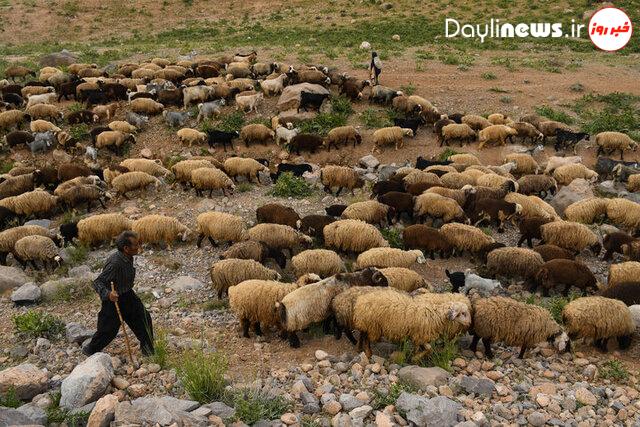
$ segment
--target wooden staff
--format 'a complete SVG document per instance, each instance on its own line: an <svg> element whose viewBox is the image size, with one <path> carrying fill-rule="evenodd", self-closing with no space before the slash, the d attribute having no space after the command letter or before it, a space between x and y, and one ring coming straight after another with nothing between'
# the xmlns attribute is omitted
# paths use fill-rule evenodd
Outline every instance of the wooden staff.
<svg viewBox="0 0 640 427"><path fill-rule="evenodd" d="M126 330L125 323L122 316L118 301L114 302L121 325L125 340L128 355L131 363L135 368L135 364L133 358L129 339ZM115 286L113 282L111 282L111 288L114 293L115 291Z"/></svg>

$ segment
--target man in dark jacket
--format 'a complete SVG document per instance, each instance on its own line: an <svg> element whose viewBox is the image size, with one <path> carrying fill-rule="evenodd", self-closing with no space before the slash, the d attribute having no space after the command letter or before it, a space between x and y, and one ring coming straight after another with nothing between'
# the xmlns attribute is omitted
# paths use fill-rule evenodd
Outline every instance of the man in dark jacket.
<svg viewBox="0 0 640 427"><path fill-rule="evenodd" d="M133 290L135 274L135 268L133 264L133 257L139 253L139 247L138 236L133 231L125 231L118 236L116 240L117 251L109 257L101 273L92 284L102 301L102 305L98 317L97 330L88 345L82 349L85 354L90 355L100 351L108 345L116 336L121 325L114 302L118 302L124 320L140 342L140 346L143 354L148 355L153 354L153 333L151 317L141 301ZM115 286L115 291L112 290L112 282Z"/></svg>

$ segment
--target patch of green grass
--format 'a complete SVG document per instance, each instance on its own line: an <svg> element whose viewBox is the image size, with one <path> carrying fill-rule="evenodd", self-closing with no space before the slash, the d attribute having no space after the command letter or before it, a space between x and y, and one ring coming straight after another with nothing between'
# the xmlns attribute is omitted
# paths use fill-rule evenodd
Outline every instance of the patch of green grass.
<svg viewBox="0 0 640 427"><path fill-rule="evenodd" d="M34 338L43 337L49 339L57 339L64 335L65 331L65 323L56 317L48 313L32 310L30 310L25 313L14 316L13 319L15 327L18 332Z"/></svg>
<svg viewBox="0 0 640 427"><path fill-rule="evenodd" d="M383 236L389 243L392 248L396 248L403 249L404 247L402 237L402 232L396 228L389 227L387 228L381 229L381 233Z"/></svg>
<svg viewBox="0 0 640 427"><path fill-rule="evenodd" d="M347 97L343 96L333 96L331 99L331 105L333 113L347 116L352 115L354 111L351 102Z"/></svg>
<svg viewBox="0 0 640 427"><path fill-rule="evenodd" d="M545 106L535 107L536 113L549 119L550 120L558 121L570 125L575 123L575 119L564 111L560 111L553 108L547 105L543 105Z"/></svg>
<svg viewBox="0 0 640 427"><path fill-rule="evenodd" d="M481 74L481 77L486 80L496 80L497 78L497 76L493 73L489 72L485 72Z"/></svg>
<svg viewBox="0 0 640 427"><path fill-rule="evenodd" d="M90 415L90 412L79 412L72 414L67 410L59 406L61 395L59 391L51 395L52 399L52 404L46 410L48 424L63 424L63 423L69 427L78 427L85 426Z"/></svg>
<svg viewBox="0 0 640 427"><path fill-rule="evenodd" d="M180 155L175 155L171 156L167 156L164 160L163 163L167 169L171 169L172 166L180 162L181 161L186 160L186 158Z"/></svg>
<svg viewBox="0 0 640 427"><path fill-rule="evenodd" d="M154 363L159 365L163 370L169 366L169 348L168 335L166 330L162 329L157 329L154 333L154 354L147 358L148 363Z"/></svg>
<svg viewBox="0 0 640 427"><path fill-rule="evenodd" d="M250 183L246 182L242 182L236 186L236 191L237 191L241 193L251 191L253 187Z"/></svg>
<svg viewBox="0 0 640 427"><path fill-rule="evenodd" d="M520 61L523 66L529 68L555 73L560 73L563 65L561 61L557 58L525 58Z"/></svg>
<svg viewBox="0 0 640 427"><path fill-rule="evenodd" d="M553 318L557 323L562 324L563 322L562 316L562 312L565 306L570 302L580 296L574 293L570 293L568 297L560 296L555 296L542 301L537 305L539 305L549 310Z"/></svg>
<svg viewBox="0 0 640 427"><path fill-rule="evenodd" d="M78 282L77 284L71 285L72 284L63 286L56 290L54 294L51 299L51 301L60 302L68 302L77 301L89 297L93 295L92 288L86 283L82 283ZM62 265L61 268L69 270L67 265Z"/></svg>
<svg viewBox="0 0 640 427"><path fill-rule="evenodd" d="M230 406L234 407L236 411L235 417L235 421L241 421L251 426L260 420L268 420L277 419L284 413L288 412L291 406L285 399L280 396L270 396L264 393L257 391L247 389L234 391L226 399L226 403Z"/></svg>
<svg viewBox="0 0 640 427"><path fill-rule="evenodd" d="M221 116L218 123L215 127L219 130L230 132L237 131L239 132L245 123L243 112L236 111L229 114Z"/></svg>
<svg viewBox="0 0 640 427"><path fill-rule="evenodd" d="M449 160L449 157L456 154L460 154L458 152L451 148L447 148L443 151L442 151L438 157L439 162L440 161L444 161Z"/></svg>
<svg viewBox="0 0 640 427"><path fill-rule="evenodd" d="M509 104L513 102L513 98L510 96L503 96L501 97L500 98L500 102L504 103L505 104Z"/></svg>
<svg viewBox="0 0 640 427"><path fill-rule="evenodd" d="M405 95L410 96L414 94L416 90L416 87L410 82L409 84L401 86L400 88Z"/></svg>
<svg viewBox="0 0 640 427"><path fill-rule="evenodd" d="M373 108L368 108L362 112L360 118L361 122L369 129L375 129L384 127L392 125L392 121L389 119L388 115L381 111Z"/></svg>
<svg viewBox="0 0 640 427"><path fill-rule="evenodd" d="M262 117L256 117L249 121L247 124L262 124L270 128L271 128L271 122L268 118Z"/></svg>
<svg viewBox="0 0 640 427"><path fill-rule="evenodd" d="M59 14L66 17L75 17L80 10L80 6L78 0L65 0L62 4L58 11Z"/></svg>
<svg viewBox="0 0 640 427"><path fill-rule="evenodd" d="M381 410L390 405L395 405L397 400L402 393L403 392L414 393L417 391L416 388L409 384L401 381L391 384L387 392L383 394L377 389L373 391L373 398L371 406L376 410Z"/></svg>
<svg viewBox="0 0 640 427"><path fill-rule="evenodd" d="M623 363L619 360L612 359L605 362L598 367L598 370L600 377L617 381L623 381L629 378L629 373Z"/></svg>
<svg viewBox="0 0 640 427"><path fill-rule="evenodd" d="M491 59L491 64L493 65L497 65L505 67L506 69L510 71L514 71L517 69L515 61L511 58L507 57L495 57Z"/></svg>
<svg viewBox="0 0 640 427"><path fill-rule="evenodd" d="M320 113L315 118L301 122L297 127L299 128L302 133L312 133L324 136L333 128L346 125L347 121L347 116L343 114L339 114L332 112L328 113Z"/></svg>
<svg viewBox="0 0 640 427"><path fill-rule="evenodd" d="M202 307L203 311L225 310L229 308L229 304L227 299L223 300L215 299L206 302L202 304Z"/></svg>
<svg viewBox="0 0 640 427"><path fill-rule="evenodd" d="M68 131L70 137L78 141L89 139L90 135L90 127L86 124L82 123L80 124L72 125Z"/></svg>
<svg viewBox="0 0 640 427"><path fill-rule="evenodd" d="M605 95L591 94L585 95L574 104L573 109L579 116L582 123L581 127L583 131L593 134L605 131L631 132L640 130L640 96L635 95L628 93L614 92Z"/></svg>
<svg viewBox="0 0 640 427"><path fill-rule="evenodd" d="M315 419L310 415L305 415L301 418L300 422L300 426L303 427L322 427L322 425L321 421Z"/></svg>
<svg viewBox="0 0 640 427"><path fill-rule="evenodd" d="M4 394L0 394L0 407L17 408L24 403L18 398L15 388L11 385L8 390Z"/></svg>
<svg viewBox="0 0 640 427"><path fill-rule="evenodd" d="M9 172L13 167L14 163L12 161L8 160L1 160L0 163L0 174L4 174Z"/></svg>
<svg viewBox="0 0 640 427"><path fill-rule="evenodd" d="M75 112L79 111L84 110L84 106L80 103L79 102L75 102L67 107L70 112Z"/></svg>
<svg viewBox="0 0 640 427"><path fill-rule="evenodd" d="M459 354L458 338L455 337L450 339L446 338L440 338L431 344L432 350L427 359L429 366L437 366L448 371L452 371L451 363Z"/></svg>
<svg viewBox="0 0 640 427"><path fill-rule="evenodd" d="M294 176L291 172L287 172L280 175L269 193L270 195L278 197L287 197L302 198L310 196L313 192L312 186L302 178Z"/></svg>
<svg viewBox="0 0 640 427"><path fill-rule="evenodd" d="M219 400L223 397L226 384L224 377L228 367L227 359L221 354L216 352L208 352L201 349L184 352L176 362L176 370L178 377L182 383L184 388L191 398L201 403L208 403Z"/></svg>
<svg viewBox="0 0 640 427"><path fill-rule="evenodd" d="M75 245L67 247L67 253L69 254L70 260L69 262L74 265L80 264L86 260L88 256L89 252L89 248L81 243Z"/></svg>

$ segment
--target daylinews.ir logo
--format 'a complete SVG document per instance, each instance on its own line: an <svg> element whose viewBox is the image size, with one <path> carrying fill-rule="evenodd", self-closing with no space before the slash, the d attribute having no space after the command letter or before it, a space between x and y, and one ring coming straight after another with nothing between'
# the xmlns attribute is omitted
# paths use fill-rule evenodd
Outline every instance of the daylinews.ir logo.
<svg viewBox="0 0 640 427"><path fill-rule="evenodd" d="M595 13L590 20L588 30L590 39L597 48L606 51L616 51L624 47L630 41L633 31L631 21L627 14L622 10L612 7L608 7L600 10Z"/></svg>
<svg viewBox="0 0 640 427"><path fill-rule="evenodd" d="M489 24L461 24L458 20L451 18L445 18L445 38L452 38L460 36L464 38L478 38L483 44L486 38L526 38L530 37L535 38L580 38L585 25L577 22L573 19L567 30L563 23L502 23L500 19L490 19Z"/></svg>

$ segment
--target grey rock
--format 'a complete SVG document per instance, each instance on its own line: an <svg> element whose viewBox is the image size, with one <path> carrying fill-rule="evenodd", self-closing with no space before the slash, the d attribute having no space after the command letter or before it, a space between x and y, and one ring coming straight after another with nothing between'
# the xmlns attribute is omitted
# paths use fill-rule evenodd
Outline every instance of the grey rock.
<svg viewBox="0 0 640 427"><path fill-rule="evenodd" d="M611 405L611 406L614 410L619 411L625 407L625 406L622 402L618 401L614 401Z"/></svg>
<svg viewBox="0 0 640 427"><path fill-rule="evenodd" d="M19 426L38 425L38 423L16 409L1 407L0 405L0 426Z"/></svg>
<svg viewBox="0 0 640 427"><path fill-rule="evenodd" d="M370 172L371 173L367 173L362 176L363 180L367 182L371 182L372 183L377 182L378 178L379 177L375 174Z"/></svg>
<svg viewBox="0 0 640 427"><path fill-rule="evenodd" d="M455 427L476 427L476 423L475 423L472 421L464 421L466 422L462 422L455 425Z"/></svg>
<svg viewBox="0 0 640 427"><path fill-rule="evenodd" d="M261 171L259 171L257 176L259 181L262 185L270 185L273 183L271 178L269 172Z"/></svg>
<svg viewBox="0 0 640 427"><path fill-rule="evenodd" d="M27 283L32 281L22 270L15 267L7 266L0 266L0 293L9 290L19 287Z"/></svg>
<svg viewBox="0 0 640 427"><path fill-rule="evenodd" d="M310 378L305 375L301 375L296 379L303 383L308 391L313 390L313 384Z"/></svg>
<svg viewBox="0 0 640 427"><path fill-rule="evenodd" d="M326 393L322 395L320 399L320 403L323 405L327 404L329 402L336 400L336 398L334 394L332 393Z"/></svg>
<svg viewBox="0 0 640 427"><path fill-rule="evenodd" d="M170 396L164 396L160 398L161 404L165 406L169 406L176 409L180 411L189 412L193 411L200 406L199 402L195 401L180 399Z"/></svg>
<svg viewBox="0 0 640 427"><path fill-rule="evenodd" d="M104 395L114 375L113 369L110 356L105 353L100 352L93 355L75 367L71 373L62 381L61 390L60 407L70 410L81 407L88 403L93 402Z"/></svg>
<svg viewBox="0 0 640 427"><path fill-rule="evenodd" d="M509 420L513 418L513 413L502 404L498 402L498 404L493 405L493 413L497 416L504 418L505 420Z"/></svg>
<svg viewBox="0 0 640 427"><path fill-rule="evenodd" d="M191 413L182 410L178 407L173 406L169 401L162 398L152 397L142 397L136 399L131 402L120 402L116 407L114 420L116 425L131 424L135 424L168 426L174 424L180 425L203 426L207 426L207 419Z"/></svg>
<svg viewBox="0 0 640 427"><path fill-rule="evenodd" d="M70 322L66 324L66 336L67 340L71 343L81 343L88 338L92 337L95 332L93 329L89 329L78 323L74 322Z"/></svg>
<svg viewBox="0 0 640 427"><path fill-rule="evenodd" d="M64 48L61 52L53 53L45 55L39 58L39 62L40 66L45 67L49 66L56 67L66 65L70 65L78 61L78 56L70 52L65 49Z"/></svg>
<svg viewBox="0 0 640 427"><path fill-rule="evenodd" d="M49 229L51 225L51 220L47 219L36 219L28 221L23 225L35 225L40 226L44 228Z"/></svg>
<svg viewBox="0 0 640 427"><path fill-rule="evenodd" d="M380 165L380 163L378 159L374 156L370 154L360 158L358 164L361 166L366 169L374 169Z"/></svg>
<svg viewBox="0 0 640 427"><path fill-rule="evenodd" d="M550 203L559 215L563 215L566 208L571 204L593 196L594 195L589 182L583 179L575 179L568 185L562 187L553 198Z"/></svg>
<svg viewBox="0 0 640 427"><path fill-rule="evenodd" d="M207 417L212 414L212 410L208 408L203 406L191 411L191 415L192 414L199 417Z"/></svg>
<svg viewBox="0 0 640 427"><path fill-rule="evenodd" d="M190 276L180 276L168 282L167 286L177 292L181 292L193 290L198 290L203 288L204 284L200 281Z"/></svg>
<svg viewBox="0 0 640 427"><path fill-rule="evenodd" d="M433 367L425 368L413 365L409 366L406 366L400 369L398 373L398 378L403 381L421 390L425 390L429 386L438 386L446 384L451 375L445 370L439 367Z"/></svg>
<svg viewBox="0 0 640 427"><path fill-rule="evenodd" d="M528 422L535 427L540 427L546 424L546 419L545 415L538 411L537 411L530 413L527 419Z"/></svg>
<svg viewBox="0 0 640 427"><path fill-rule="evenodd" d="M36 352L46 350L50 348L51 344L49 340L45 338L38 338L36 342L35 348L34 348Z"/></svg>
<svg viewBox="0 0 640 427"><path fill-rule="evenodd" d="M348 414L342 413L338 413L332 418L331 422L331 426L334 427L353 427L354 425L351 418Z"/></svg>
<svg viewBox="0 0 640 427"><path fill-rule="evenodd" d="M460 382L461 387L469 393L489 395L489 396L495 392L495 385L493 381L489 379L481 379L473 377L467 376L463 376Z"/></svg>
<svg viewBox="0 0 640 427"><path fill-rule="evenodd" d="M377 171L379 178L379 180L388 180L400 167L401 166L391 165L382 165L378 167Z"/></svg>
<svg viewBox="0 0 640 427"><path fill-rule="evenodd" d="M51 280L44 283L40 286L41 293L42 295L42 299L46 301L54 298L61 292L68 288L74 288L82 286L89 286L89 282L83 279L73 278L61 278L63 279Z"/></svg>
<svg viewBox="0 0 640 427"><path fill-rule="evenodd" d="M13 389L16 393L17 397L22 400L29 400L35 396L46 391L48 382L47 374L32 364L28 363L23 364L0 371L0 394L6 393L9 389Z"/></svg>
<svg viewBox="0 0 640 427"><path fill-rule="evenodd" d="M33 403L28 403L21 406L16 410L21 413L30 419L36 424L46 425L48 417L46 411Z"/></svg>
<svg viewBox="0 0 640 427"><path fill-rule="evenodd" d="M427 399L423 397L403 392L396 401L397 408L406 413L406 419L418 425L429 425L446 426L451 427L456 425L459 421L459 412L462 408L462 405L444 396L437 396L431 399Z"/></svg>
<svg viewBox="0 0 640 427"><path fill-rule="evenodd" d="M348 412L356 408L364 405L364 402L358 399L354 395L344 393L339 398L339 402L342 406L343 410Z"/></svg>
<svg viewBox="0 0 640 427"><path fill-rule="evenodd" d="M343 362L339 362L335 364L334 368L339 372L346 372L349 368L348 364Z"/></svg>
<svg viewBox="0 0 640 427"><path fill-rule="evenodd" d="M29 351L29 350L26 346L22 345L16 345L9 350L9 354L11 358L16 359L20 359L24 358L28 355Z"/></svg>
<svg viewBox="0 0 640 427"><path fill-rule="evenodd" d="M25 304L34 303L38 301L41 297L41 291L39 287L33 282L29 282L24 284L18 288L13 291L11 295L11 300L16 304Z"/></svg>
<svg viewBox="0 0 640 427"><path fill-rule="evenodd" d="M302 409L303 413L308 414L314 414L320 412L320 407L318 403L308 403L304 405Z"/></svg>
<svg viewBox="0 0 640 427"><path fill-rule="evenodd" d="M213 403L201 406L209 409L212 411L212 415L215 415L223 419L230 418L235 416L235 409L221 402L211 402Z"/></svg>
<svg viewBox="0 0 640 427"><path fill-rule="evenodd" d="M68 276L77 278L84 279L91 281L95 280L95 279L99 273L93 273L90 267L86 265L80 265L73 268L69 270Z"/></svg>
<svg viewBox="0 0 640 427"><path fill-rule="evenodd" d="M307 392L303 392L300 397L303 404L304 405L312 403L316 404L318 403L318 399L311 393Z"/></svg>
<svg viewBox="0 0 640 427"><path fill-rule="evenodd" d="M349 414L352 418L359 419L363 419L369 415L372 411L373 409L371 406L367 405L363 405L363 406L356 408L349 412Z"/></svg>

